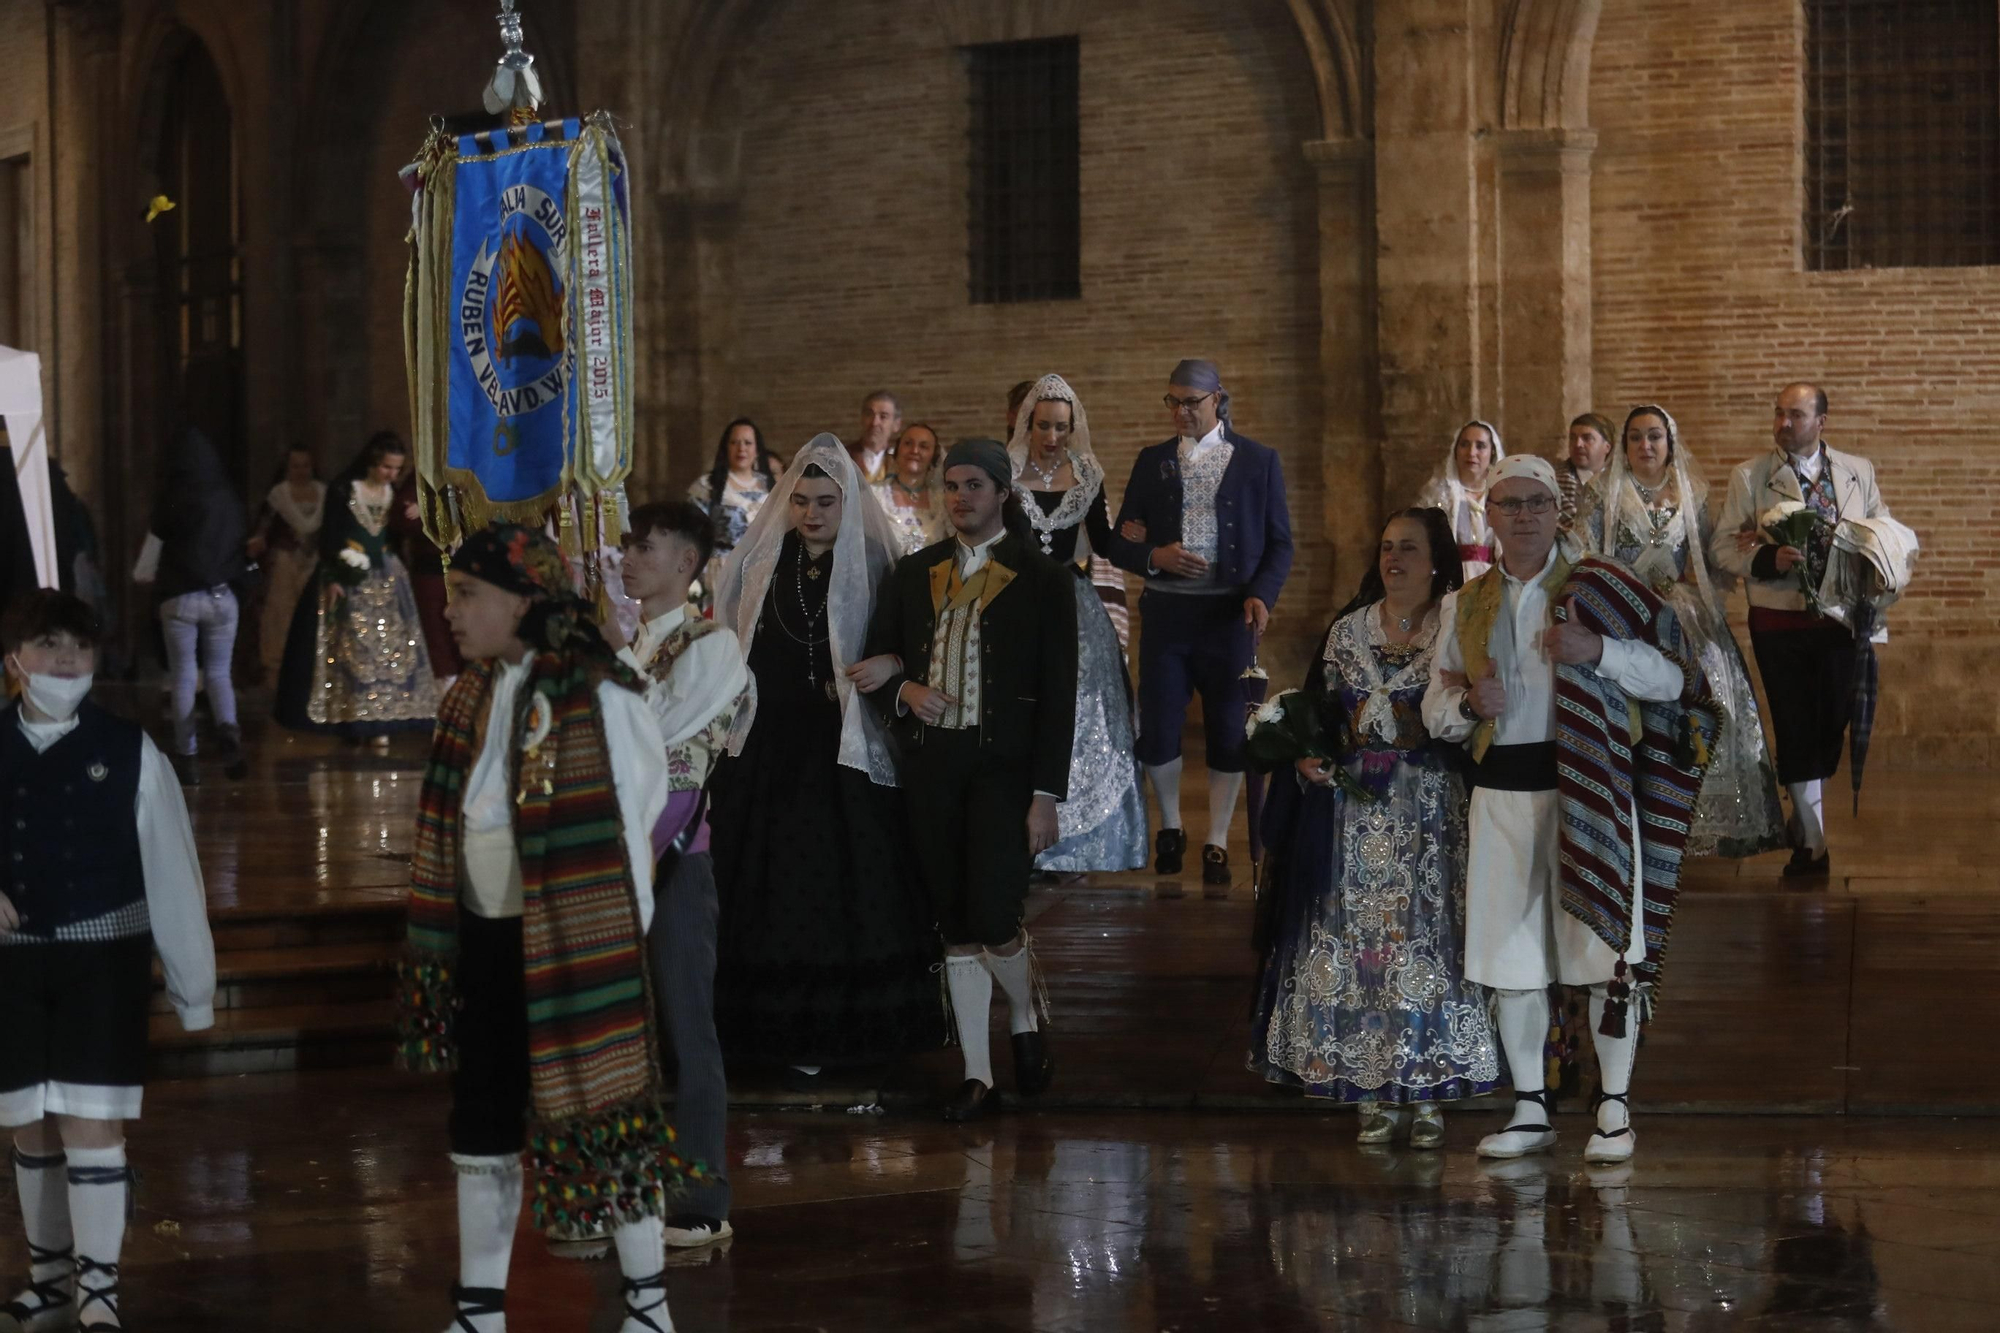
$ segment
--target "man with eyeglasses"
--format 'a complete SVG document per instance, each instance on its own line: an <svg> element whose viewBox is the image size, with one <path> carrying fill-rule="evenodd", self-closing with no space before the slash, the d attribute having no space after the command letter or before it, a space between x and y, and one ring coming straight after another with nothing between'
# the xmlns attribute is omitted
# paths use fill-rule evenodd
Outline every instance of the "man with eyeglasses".
<svg viewBox="0 0 2000 1333"><path fill-rule="evenodd" d="M1231 878L1225 846L1242 783L1246 697L1242 681L1292 563L1293 549L1282 471L1276 451L1236 432L1230 424L1230 396L1213 361L1184 360L1173 370L1165 400L1176 436L1140 451L1126 488L1109 557L1117 566L1144 577L1138 687L1140 719L1136 754L1151 780L1160 812L1155 867L1160 874L1179 874L1186 846L1179 799L1185 713L1195 693L1202 697L1209 783L1209 825L1202 855L1204 884L1217 896L1226 896Z"/></svg>
<svg viewBox="0 0 2000 1333"><path fill-rule="evenodd" d="M1510 1159L1553 1147L1543 1053L1552 1018L1547 989L1553 982L1588 987L1601 1077L1596 1131L1585 1150L1586 1161L1628 1161L1635 1146L1626 1101L1641 1020L1647 1012L1671 914L1688 815L1680 809L1675 842L1672 800L1681 793L1691 806L1706 761L1691 758L1715 733L1713 716L1681 702L1704 693L1698 668L1688 675L1673 617L1633 571L1598 557L1579 559L1559 545L1560 487L1553 465L1538 456L1515 455L1496 466L1486 505L1500 539L1500 563L1446 598L1440 611L1439 643L1421 714L1432 737L1467 744L1475 765L1468 823L1465 977L1497 991L1499 1031L1515 1085L1516 1104L1507 1128L1480 1141L1480 1156Z"/></svg>

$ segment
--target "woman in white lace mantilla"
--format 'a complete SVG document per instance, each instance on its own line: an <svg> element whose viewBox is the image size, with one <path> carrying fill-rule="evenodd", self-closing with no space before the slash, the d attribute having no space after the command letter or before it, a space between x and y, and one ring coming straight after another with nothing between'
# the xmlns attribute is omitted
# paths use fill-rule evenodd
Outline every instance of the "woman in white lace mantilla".
<svg viewBox="0 0 2000 1333"><path fill-rule="evenodd" d="M1486 512L1486 492L1492 469L1507 455L1498 429L1488 422L1474 418L1459 429L1440 471L1421 490L1416 504L1443 509L1453 529L1464 576L1468 582L1487 571L1498 558L1498 540Z"/></svg>
<svg viewBox="0 0 2000 1333"><path fill-rule="evenodd" d="M1703 668L1724 714L1724 728L1702 786L1685 852L1689 856L1745 857L1786 846L1784 822L1759 710L1740 649L1727 623L1723 599L1729 576L1712 571L1706 555L1713 520L1706 483L1666 409L1647 403L1631 410L1605 473L1587 491L1580 508L1579 527L1594 554L1609 556L1633 568L1666 599L1699 651Z"/></svg>
<svg viewBox="0 0 2000 1333"><path fill-rule="evenodd" d="M878 587L898 556L897 538L838 438L822 433L802 448L724 565L717 589L716 617L736 632L757 687L755 720L733 737L711 780L711 849L720 901L716 987L716 1025L728 1060L791 1065L811 1079L825 1066L885 1061L944 1044L945 1025L937 978L934 918L917 877L890 742L880 720L847 672L859 662Z"/></svg>
<svg viewBox="0 0 2000 1333"><path fill-rule="evenodd" d="M1068 798L1058 809L1060 841L1035 859L1038 870L1060 873L1130 870L1146 864L1148 824L1134 751L1135 722L1125 660L1117 631L1089 574L1092 552L1109 550L1111 533L1103 469L1091 448L1088 419L1077 393L1057 374L1038 379L1023 402L1007 452L1023 496L1022 508L1040 550L1073 572L1079 635L1078 696Z"/></svg>

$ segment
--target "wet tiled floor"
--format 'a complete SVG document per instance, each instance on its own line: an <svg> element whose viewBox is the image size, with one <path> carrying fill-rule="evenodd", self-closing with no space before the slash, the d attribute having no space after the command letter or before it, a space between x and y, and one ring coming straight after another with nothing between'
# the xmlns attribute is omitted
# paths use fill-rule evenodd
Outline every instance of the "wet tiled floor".
<svg viewBox="0 0 2000 1333"><path fill-rule="evenodd" d="M946 1330L1812 1330L1991 1330L2000 1327L2000 1123L1936 1118L1641 1116L1639 1157L1629 1169L1584 1168L1582 1117L1561 1116L1562 1144L1550 1158L1482 1165L1469 1150L1491 1115L1453 1115L1442 1154L1356 1147L1353 1117L1334 1113L1022 1112L963 1129L915 1115L831 1112L742 1113L732 1125L738 1234L726 1249L673 1271L671 1305L682 1332ZM443 1089L434 1082L373 1071L192 1081L156 1087L133 1151L145 1178L126 1270L128 1326L168 1333L355 1329L439 1333L454 1270L452 1180L442 1154ZM521 1332L613 1329L614 1265L556 1259L527 1231L518 1243L510 1327ZM16 1270L24 1255L13 1223L0 1228L0 1264Z"/></svg>
<svg viewBox="0 0 2000 1333"><path fill-rule="evenodd" d="M1042 1109L963 1129L939 1124L930 1107L959 1078L954 1052L936 1052L877 1081L888 1113L737 1111L731 1125L738 1237L673 1274L676 1324L688 1331L1167 1330L2000 1330L2000 1120L1848 1114L1660 1114L1658 1107L1739 1112L2000 1109L2000 1064L1985 1022L2000 994L2000 869L1985 851L2000 792L1990 776L1883 774L1857 822L1841 813L1832 830L1837 879L1808 887L1779 881L1774 859L1691 866L1663 1002L1638 1067L1639 1158L1628 1171L1583 1168L1584 1117L1562 1115L1563 1146L1548 1160L1482 1166L1470 1152L1497 1112L1453 1111L1443 1154L1359 1149L1352 1120L1269 1089L1243 1069L1250 976L1248 886L1223 903L1161 894L1149 875L1114 876L1033 896L1034 927L1054 1003L1059 1076ZM127 1327L171 1333L351 1330L441 1333L455 1267L453 1185L443 1153L443 1085L367 1068L158 1084L132 1142L144 1178L126 1272ZM254 780L204 783L191 800L214 910L335 915L402 897L422 738L402 737L384 754L252 729ZM613 1266L554 1259L537 1236L521 1236L510 1325L518 1333L615 1330ZM10 1179L0 1180L0 1273L17 1274L25 1259ZM755 1091L757 1073L731 1070L737 1092Z"/></svg>

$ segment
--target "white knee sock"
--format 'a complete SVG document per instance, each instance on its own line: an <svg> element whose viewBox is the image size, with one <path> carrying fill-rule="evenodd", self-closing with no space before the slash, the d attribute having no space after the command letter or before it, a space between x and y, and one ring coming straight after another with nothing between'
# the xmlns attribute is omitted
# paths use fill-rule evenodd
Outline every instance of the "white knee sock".
<svg viewBox="0 0 2000 1333"><path fill-rule="evenodd" d="M1546 992L1539 990L1503 990L1497 992L1498 1026L1502 1048L1508 1059L1516 1093L1544 1091L1546 1078L1545 1049L1550 1022L1550 1011ZM1511 1123L1546 1123L1546 1112L1537 1104L1517 1100Z"/></svg>
<svg viewBox="0 0 2000 1333"><path fill-rule="evenodd" d="M1160 816L1161 829L1180 829L1182 825L1180 799L1180 784L1183 762L1181 758L1176 758L1164 765L1145 765L1145 770L1152 784Z"/></svg>
<svg viewBox="0 0 2000 1333"><path fill-rule="evenodd" d="M1638 1022L1636 1013L1627 1012L1625 1037L1605 1036L1599 1029L1608 1000L1607 986L1601 984L1590 987L1589 1009L1593 1044L1599 1064L1601 1091L1611 1094L1628 1094L1638 1043ZM1597 1115L1599 1128L1608 1132L1630 1125L1629 1109L1625 1103L1606 1101L1599 1104Z"/></svg>
<svg viewBox="0 0 2000 1333"><path fill-rule="evenodd" d="M108 1148L68 1148L68 1203L79 1265L79 1314L81 1322L119 1325L114 1295L110 1301L92 1299L89 1293L115 1287L127 1223L130 1195L130 1176L124 1144ZM83 1266L87 1263L110 1271L91 1271Z"/></svg>
<svg viewBox="0 0 2000 1333"><path fill-rule="evenodd" d="M1227 849L1230 827L1244 779L1243 773L1224 773L1211 770L1208 777L1209 799L1209 827L1207 844Z"/></svg>
<svg viewBox="0 0 2000 1333"><path fill-rule="evenodd" d="M672 1333L673 1325L667 1305L664 1277L663 1221L655 1217L646 1217L637 1222L621 1223L614 1228L613 1235L622 1277L628 1282L659 1281L659 1286L647 1285L635 1291L627 1289L624 1297L630 1308L640 1311L665 1333ZM629 1314L620 1326L619 1333L652 1333L647 1325Z"/></svg>
<svg viewBox="0 0 2000 1333"><path fill-rule="evenodd" d="M984 965L998 983L1008 1000L1010 1008L1010 1032L1014 1034L1036 1031L1038 1026L1034 1005L1029 951L1025 946L1012 956L1001 956L988 951L981 955Z"/></svg>
<svg viewBox="0 0 2000 1333"><path fill-rule="evenodd" d="M977 955L948 955L946 959L947 981L968 1079L977 1079L990 1088L994 1086L990 1055L989 1016L994 978Z"/></svg>
<svg viewBox="0 0 2000 1333"><path fill-rule="evenodd" d="M25 1236L32 1253L60 1254L62 1258L30 1262L30 1278L37 1283L69 1278L73 1272L71 1253L73 1242L66 1173L67 1159L60 1150L45 1154L28 1152L16 1145L13 1156L16 1182L24 1220Z"/></svg>
<svg viewBox="0 0 2000 1333"><path fill-rule="evenodd" d="M1823 780L1816 780L1787 784L1787 791L1790 796L1801 839L1807 850L1816 857L1826 850L1823 809Z"/></svg>
<svg viewBox="0 0 2000 1333"><path fill-rule="evenodd" d="M457 1185L461 1287L506 1290L515 1234L521 1212L524 1183L523 1169L518 1155L478 1156L451 1154L458 1172ZM479 1333L504 1333L504 1314L468 1316Z"/></svg>

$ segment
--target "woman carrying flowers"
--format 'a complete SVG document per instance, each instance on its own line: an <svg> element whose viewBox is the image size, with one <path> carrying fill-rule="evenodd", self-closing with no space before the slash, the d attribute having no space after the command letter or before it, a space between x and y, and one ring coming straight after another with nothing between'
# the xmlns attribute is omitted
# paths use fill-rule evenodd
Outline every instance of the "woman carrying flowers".
<svg viewBox="0 0 2000 1333"><path fill-rule="evenodd" d="M1439 628L1438 604L1462 579L1451 523L1439 509L1409 509L1389 518L1374 569L1332 626L1302 692L1283 696L1253 728L1248 749L1255 763L1293 763L1297 781L1276 783L1264 828L1273 853L1262 891L1269 910L1249 1064L1271 1082L1300 1087L1311 1096L1359 1104L1361 1143L1381 1143L1406 1133L1415 1149L1442 1146L1442 1103L1489 1092L1501 1080L1499 1058L1483 991L1463 980L1463 862L1466 844L1466 799L1457 747L1431 741L1420 714ZM1315 709L1323 720L1316 743L1284 716L1310 717Z"/></svg>
<svg viewBox="0 0 2000 1333"><path fill-rule="evenodd" d="M393 551L388 526L397 481L407 460L407 449L394 433L384 431L371 438L354 463L327 488L316 576L301 594L288 635L274 709L279 723L294 729L338 734L350 739L381 738L394 731L432 728L439 700L409 574Z"/></svg>

